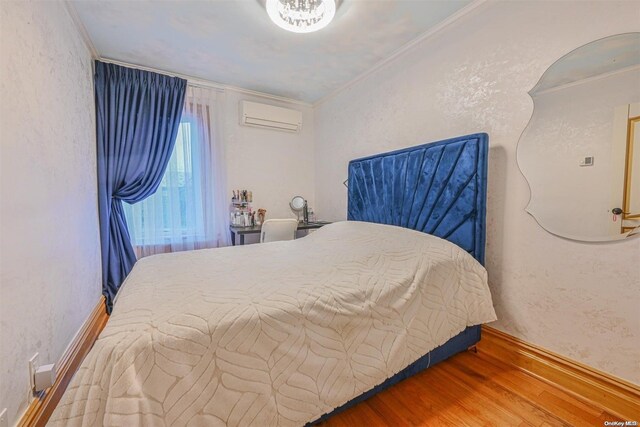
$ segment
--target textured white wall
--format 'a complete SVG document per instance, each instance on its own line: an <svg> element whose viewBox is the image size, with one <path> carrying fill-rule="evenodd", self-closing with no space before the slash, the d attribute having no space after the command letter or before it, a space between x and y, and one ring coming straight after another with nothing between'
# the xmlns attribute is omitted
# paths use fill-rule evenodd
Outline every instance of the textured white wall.
<svg viewBox="0 0 640 427"><path fill-rule="evenodd" d="M313 130L314 124L312 107L305 105L275 101L227 90L225 106L224 140L226 145L228 197L230 203L233 190L252 190L254 199L253 208L267 208L267 218L295 218L294 214L289 207L289 202L293 196L300 195L306 198L310 207L315 207ZM302 111L303 128L298 134L239 125L239 100L246 100ZM258 234L246 236L246 243L258 241Z"/></svg>
<svg viewBox="0 0 640 427"><path fill-rule="evenodd" d="M7 407L10 424L27 406L29 393L28 360L36 351L40 354L40 363L54 363L58 360L99 299L101 293L98 220L97 211L94 109L90 55L61 2L1 1L0 6L0 152L1 156L0 199L0 405Z"/></svg>
<svg viewBox="0 0 640 427"><path fill-rule="evenodd" d="M316 199L319 214L328 219L345 219L347 191L343 186L349 159L460 135L484 131L490 134L490 149L487 233L487 265L494 301L499 319L494 326L508 333L636 383L640 383L640 315L637 309L640 304L640 239L604 244L588 244L561 239L546 232L524 210L529 198L529 189L517 166L515 154L517 142L531 115L533 104L527 93L551 64L567 52L596 39L614 34L640 30L638 2L551 2L522 1L518 2L488 2L441 32L315 108Z"/></svg>

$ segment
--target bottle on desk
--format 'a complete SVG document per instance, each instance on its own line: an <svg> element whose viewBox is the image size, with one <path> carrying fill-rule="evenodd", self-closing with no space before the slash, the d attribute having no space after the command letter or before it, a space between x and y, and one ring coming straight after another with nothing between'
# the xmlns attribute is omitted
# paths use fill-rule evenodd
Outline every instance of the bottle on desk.
<svg viewBox="0 0 640 427"><path fill-rule="evenodd" d="M251 191L247 190L233 190L232 193L231 204L230 221L231 225L239 227L247 227L253 225L253 215L251 205L253 195Z"/></svg>
<svg viewBox="0 0 640 427"><path fill-rule="evenodd" d="M309 213L307 201L305 199L303 210L303 220L304 224L307 224L309 221Z"/></svg>

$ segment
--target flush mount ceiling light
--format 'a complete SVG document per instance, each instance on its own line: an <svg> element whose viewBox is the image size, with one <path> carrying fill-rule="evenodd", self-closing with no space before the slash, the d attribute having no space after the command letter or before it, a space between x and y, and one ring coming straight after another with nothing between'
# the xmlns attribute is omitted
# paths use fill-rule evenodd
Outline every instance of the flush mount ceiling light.
<svg viewBox="0 0 640 427"><path fill-rule="evenodd" d="M331 22L335 15L336 9L336 0L266 0L266 10L271 20L280 27L286 30L297 33L307 33L319 30L326 26Z"/></svg>

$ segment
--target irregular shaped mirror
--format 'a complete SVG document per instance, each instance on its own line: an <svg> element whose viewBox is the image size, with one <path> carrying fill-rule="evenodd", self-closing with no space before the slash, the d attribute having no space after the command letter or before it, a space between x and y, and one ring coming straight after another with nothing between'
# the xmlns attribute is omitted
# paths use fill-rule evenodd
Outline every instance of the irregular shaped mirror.
<svg viewBox="0 0 640 427"><path fill-rule="evenodd" d="M605 38L585 45L567 54L552 65L529 93L534 103L534 112L518 144L517 153L518 164L530 187L531 198L526 210L549 232L569 239L588 241L603 241L621 239L639 232L640 220L640 33L626 33Z"/></svg>

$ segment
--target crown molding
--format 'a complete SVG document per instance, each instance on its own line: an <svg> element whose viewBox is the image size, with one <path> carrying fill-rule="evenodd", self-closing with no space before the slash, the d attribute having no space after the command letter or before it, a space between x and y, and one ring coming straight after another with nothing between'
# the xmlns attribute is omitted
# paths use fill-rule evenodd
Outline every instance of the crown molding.
<svg viewBox="0 0 640 427"><path fill-rule="evenodd" d="M85 44L89 50L93 59L114 64L177 77L187 80L190 85L223 91L227 90L248 95L286 103L312 107L311 103L258 91L243 88L235 86L222 84L191 76L154 68L103 57L98 52L73 3L69 0L62 0L63 4Z"/></svg>
<svg viewBox="0 0 640 427"><path fill-rule="evenodd" d="M391 63L413 50L416 46L438 34L463 17L468 15L477 10L486 3L490 3L492 0L474 0L468 5L459 10L438 24L407 43L395 51L387 57L381 60L365 71L312 104L314 108L333 98L342 92L353 86L378 70Z"/></svg>
<svg viewBox="0 0 640 427"><path fill-rule="evenodd" d="M416 46L438 34L463 17L468 15L477 10L484 4L492 2L492 0L474 0L469 4L438 24L407 43L385 58L381 60L368 69L315 102L308 102L267 93L219 83L187 75L126 62L100 56L89 34L81 20L74 6L70 0L62 0L65 6L83 40L89 49L93 58L118 65L179 77L185 79L192 85L225 91L226 90L281 102L315 108L346 90L380 69L413 50Z"/></svg>
<svg viewBox="0 0 640 427"><path fill-rule="evenodd" d="M93 59L99 58L98 52L93 42L79 16L75 7L70 0L63 0L63 4L65 8L70 16L73 22L83 41L89 50Z"/></svg>
<svg viewBox="0 0 640 427"><path fill-rule="evenodd" d="M224 91L231 91L257 97L269 99L290 104L294 104L308 107L312 107L312 104L306 102L285 97L239 87L235 86L222 84L204 79L202 79L187 75L140 65L117 60L109 58L99 57L98 59L103 62L112 63L118 65L142 70L181 78L187 80L189 85Z"/></svg>

